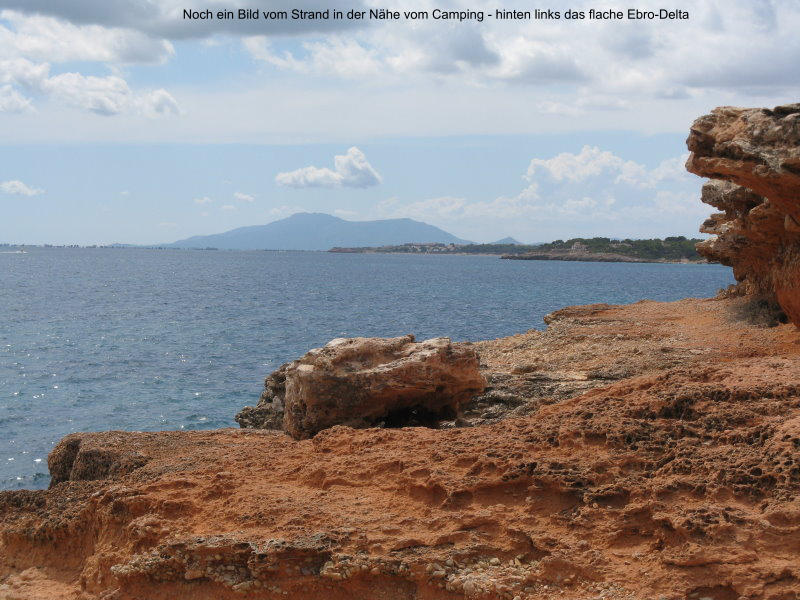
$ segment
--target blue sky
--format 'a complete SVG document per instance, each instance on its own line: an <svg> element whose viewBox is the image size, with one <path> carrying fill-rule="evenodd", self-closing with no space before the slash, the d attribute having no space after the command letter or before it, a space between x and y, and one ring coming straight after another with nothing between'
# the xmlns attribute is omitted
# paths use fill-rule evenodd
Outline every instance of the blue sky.
<svg viewBox="0 0 800 600"><path fill-rule="evenodd" d="M155 243L276 220L298 211L322 211L350 219L410 217L434 224L464 238L486 242L509 235L528 242L575 236L647 237L694 233L709 210L698 201L701 180L684 172L686 134L693 119L718 105L771 106L799 99L800 7L790 0L684 2L691 19L673 22L571 23L513 22L316 24L312 23L185 23L179 16L183 7L206 8L202 1L78 0L65 4L41 0L0 0L0 243ZM280 7L287 3L214 1L213 5ZM465 8L466 2L420 2L419 8ZM600 4L588 1L573 4L585 8ZM502 8L526 7L510 0ZM314 2L321 9L341 4Z"/></svg>

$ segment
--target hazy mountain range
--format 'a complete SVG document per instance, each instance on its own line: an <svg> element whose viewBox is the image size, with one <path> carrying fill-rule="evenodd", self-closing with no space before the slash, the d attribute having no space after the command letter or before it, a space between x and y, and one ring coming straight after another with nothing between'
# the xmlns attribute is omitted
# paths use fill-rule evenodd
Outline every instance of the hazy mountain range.
<svg viewBox="0 0 800 600"><path fill-rule="evenodd" d="M218 234L195 236L162 246L182 248L211 248L238 250L268 249L273 250L327 250L333 247L356 247L396 245L415 242L420 243L433 242L463 244L471 243L434 226L407 218L369 221L349 221L323 213L297 213L286 218L263 225L242 227Z"/></svg>

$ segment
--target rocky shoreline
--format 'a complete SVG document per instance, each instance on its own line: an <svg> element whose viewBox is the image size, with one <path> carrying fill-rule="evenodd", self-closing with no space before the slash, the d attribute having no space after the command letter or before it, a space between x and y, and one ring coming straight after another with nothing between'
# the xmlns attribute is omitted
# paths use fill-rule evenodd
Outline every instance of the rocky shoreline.
<svg viewBox="0 0 800 600"><path fill-rule="evenodd" d="M49 490L0 493L0 593L5 598L157 599L162 598L528 598L689 598L777 598L799 593L797 551L800 540L800 335L793 325L750 324L747 298L574 307L552 314L548 329L475 344L490 387L463 410L468 423L461 427L388 429L335 427L298 442L278 431L244 429L186 432L72 434L59 444L48 460L55 484Z"/></svg>
<svg viewBox="0 0 800 600"><path fill-rule="evenodd" d="M703 200L724 210L702 226L717 236L701 246L705 256L732 266L739 284L714 299L568 307L547 316L547 329L469 345L398 338L365 355L362 342L343 341L312 352L267 379L264 402L271 405L270 429L72 434L60 442L47 461L54 481L49 490L0 492L0 597L4 600L357 599L646 600L786 600L800 597L800 266L800 183L799 104L769 110L721 108L695 122L691 130L689 170L714 178L704 189ZM408 388L417 386L435 418L424 427L386 420L384 411L372 412L376 398L417 411ZM330 422L306 390L336 389L349 376L370 394L323 394L365 417ZM437 373L436 386L425 388L419 372Z"/></svg>

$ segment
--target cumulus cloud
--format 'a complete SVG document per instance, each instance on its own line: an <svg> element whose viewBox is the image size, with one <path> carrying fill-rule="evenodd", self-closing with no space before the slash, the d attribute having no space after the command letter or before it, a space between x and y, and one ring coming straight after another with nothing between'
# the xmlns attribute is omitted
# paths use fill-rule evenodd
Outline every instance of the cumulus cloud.
<svg viewBox="0 0 800 600"><path fill-rule="evenodd" d="M29 196L35 196L44 193L44 190L31 187L19 180L7 180L9 181L0 182L0 191L8 195Z"/></svg>
<svg viewBox="0 0 800 600"><path fill-rule="evenodd" d="M278 173L275 180L279 185L296 188L322 187L331 188L339 187L366 188L380 184L382 179L379 173L371 166L363 152L356 147L352 147L343 155L335 155L334 160L334 169L309 166L294 171Z"/></svg>
<svg viewBox="0 0 800 600"><path fill-rule="evenodd" d="M234 205L227 204L229 205L224 205L220 207L220 210L225 211L236 211L237 207Z"/></svg>
<svg viewBox="0 0 800 600"><path fill-rule="evenodd" d="M152 118L160 116L175 115L180 112L177 102L166 90L161 89L139 95L132 91L125 80L116 76L97 77L93 76L85 76L79 73L65 73L44 79L39 84L39 89L45 94L65 104L101 115L108 116L126 113L139 114Z"/></svg>
<svg viewBox="0 0 800 600"><path fill-rule="evenodd" d="M376 52L364 46L355 40L338 36L332 36L328 39L320 41L308 41L301 44L306 56L301 58L296 57L294 53L288 50L279 52L275 50L274 46L266 36L252 36L243 39L243 45L253 58L263 61L280 69L289 70L304 74L319 74L349 78L356 78L379 75L383 65Z"/></svg>
<svg viewBox="0 0 800 600"><path fill-rule="evenodd" d="M7 112L12 113L27 112L33 110L32 104L31 100L20 93L10 85L8 84L0 86L0 112Z"/></svg>
<svg viewBox="0 0 800 600"><path fill-rule="evenodd" d="M24 58L16 58L7 60L0 60L0 83L6 91L3 98L12 98L8 105L13 109L29 103L28 99L22 97L12 86L16 86L31 94L36 94L50 98L57 102L101 115L115 115L123 113L139 114L149 117L179 114L179 108L176 100L166 90L160 89L144 93L136 93L132 91L125 80L117 76L87 76L73 71L50 76L50 65L46 63L36 63Z"/></svg>
<svg viewBox="0 0 800 600"><path fill-rule="evenodd" d="M324 77L377 78L399 82L410 76L458 79L461 84L480 86L497 81L552 89L561 99L538 100L546 114L584 113L604 107L591 103L594 98L606 96L608 108L623 108L633 97L686 100L694 93L722 88L798 89L793 67L800 59L800 38L795 34L800 22L800 13L788 3L730 0L723 5L716 0L699 3L679 0L673 7L689 11L689 20L676 22L580 22L563 19L547 23L544 29L540 21L489 21L476 28L467 22L454 26L434 21L382 25L373 23L346 36L331 34L298 44L286 44L277 39L261 36L243 41L252 56L279 69ZM598 0L577 0L571 8L586 10L605 6ZM646 10L663 8L657 0L641 0L639 8ZM465 0L452 0L446 4L453 8L474 8ZM522 2L513 0L503 8L531 9Z"/></svg>
<svg viewBox="0 0 800 600"><path fill-rule="evenodd" d="M67 21L37 14L25 15L19 11L1 10L0 16L9 26L0 25L0 50L6 57L17 56L45 62L92 61L108 63L124 63L162 64L174 54L174 48L168 40L155 38L140 31L129 29L103 27L98 25L76 25Z"/></svg>
<svg viewBox="0 0 800 600"><path fill-rule="evenodd" d="M202 197L197 197L193 199L194 203L201 205L212 203L213 201L212 199L206 196Z"/></svg>
<svg viewBox="0 0 800 600"><path fill-rule="evenodd" d="M688 10L691 18L677 22L581 22L564 19L543 24L536 20L451 23L433 20L384 24L366 20L183 20L183 10L209 8L203 0L72 0L66 3L49 0L0 0L1 15L12 27L0 29L0 50L5 56L23 55L38 61L81 60L112 62L158 63L168 59L175 51L169 40L196 38L213 41L221 35L240 36L251 55L277 68L325 76L369 79L429 75L435 78L457 76L463 83L480 85L496 81L548 87L570 98L610 93L621 98L636 96L684 98L694 90L752 86L761 89L797 86L793 68L800 58L800 40L796 34L800 16L793 2L738 0L707 0L701 3L678 0L670 7ZM255 0L215 0L212 10L248 8L289 11L295 5L287 0L273 0L266 5ZM365 9L367 2L309 0L304 9ZM576 0L570 8L581 10L605 6L601 0ZM475 9L468 0L446 0L440 8ZM661 9L660 0L640 0L638 9ZM502 8L531 10L523 0L511 0ZM303 35L300 44L286 37ZM428 1L418 8L434 8Z"/></svg>
<svg viewBox="0 0 800 600"><path fill-rule="evenodd" d="M179 115L181 111L177 101L171 94L164 89L159 89L139 95L134 95L133 108L145 116L152 118L174 115Z"/></svg>
<svg viewBox="0 0 800 600"><path fill-rule="evenodd" d="M800 15L795 2L736 0L675 1L670 7L688 10L691 18L681 21L596 22L486 19L483 23L428 21L382 23L375 21L296 21L182 20L183 9L261 8L291 10L290 0L215 0L210 4L201 0L0 0L6 19L0 18L0 57L28 59L39 67L53 65L49 78L73 69L87 79L109 68L112 76L128 78L120 66L133 63L155 65L169 60L177 48L191 57L191 64L233 56L230 45L239 43L258 64L252 85L220 87L216 68L207 84L187 86L180 100L193 107L180 134L206 140L334 140L345 136L494 134L595 129L633 129L646 132L683 130L693 117L718 104L764 105L788 102L800 92L796 66L800 61ZM80 105L98 114L183 115L170 92L139 90L129 77L129 92L94 91L91 99L83 98ZM42 110L40 94L19 83L0 83L0 111ZM362 8L375 2L309 0L304 9ZM423 1L417 8L476 9L468 0ZM606 8L602 0L575 0L571 9ZM154 127L140 134L162 139L175 133L173 129ZM49 104L74 102L74 94L44 96ZM639 0L638 9L661 9L661 0ZM502 8L531 10L523 0L508 0ZM139 102L118 102L119 93L139 98ZM83 128L84 135L99 137L112 134ZM274 102L272 114L263 114L263 102ZM221 115L216 107L223 104L232 109ZM88 70L74 60L94 62ZM336 87L340 79L348 80L348 88ZM201 39L204 45L176 42ZM80 81L86 88L99 82ZM110 79L102 85L116 88Z"/></svg>
<svg viewBox="0 0 800 600"><path fill-rule="evenodd" d="M631 161L626 161L608 151L603 151L596 147L584 146L578 154L570 153L562 153L552 158L546 159L535 158L531 160L526 175L527 179L533 179L539 171L544 171L557 181L567 180L576 181L582 181L589 177L596 176L606 171L619 172L628 172L639 169L639 165Z"/></svg>
<svg viewBox="0 0 800 600"><path fill-rule="evenodd" d="M639 187L652 188L666 180L688 180L689 176L683 166L688 155L667 159L651 170L641 164L631 160L627 160L609 151L605 151L600 148L586 145L577 153L562 153L548 159L532 158L526 173L526 179L533 180L543 171L556 181L578 182L605 174L611 175L615 184L622 183Z"/></svg>
<svg viewBox="0 0 800 600"><path fill-rule="evenodd" d="M506 43L497 50L503 58L499 68L492 75L497 78L519 83L542 85L564 83L578 83L587 81L590 77L574 56L567 48L552 44L543 44L540 40L519 36L510 43Z"/></svg>
<svg viewBox="0 0 800 600"><path fill-rule="evenodd" d="M248 202L252 203L255 199L255 196L241 192L236 191L233 195L234 198L239 201Z"/></svg>
<svg viewBox="0 0 800 600"><path fill-rule="evenodd" d="M96 76L73 72L52 73L51 65L66 62L100 62L111 65L134 63L161 64L174 54L174 48L168 40L154 38L142 32L129 29L108 28L97 25L78 25L52 17L37 14L26 15L19 11L1 10L0 15L0 93L0 112L21 112L33 110L37 97L46 98L53 102L89 111L100 115L137 114L152 118L181 113L174 97L164 89L134 92L120 75Z"/></svg>
<svg viewBox="0 0 800 600"><path fill-rule="evenodd" d="M711 209L698 201L700 181L688 175L683 167L686 156L672 157L650 166L623 157L611 151L586 145L578 152L533 159L523 177L526 184L517 194L489 199L471 199L461 196L444 196L403 203L397 198L390 198L378 204L374 217L410 217L447 228L458 227L462 236L479 239L484 230L511 233L529 239L545 240L561 236L594 230L605 235L634 236L671 235L693 231Z"/></svg>

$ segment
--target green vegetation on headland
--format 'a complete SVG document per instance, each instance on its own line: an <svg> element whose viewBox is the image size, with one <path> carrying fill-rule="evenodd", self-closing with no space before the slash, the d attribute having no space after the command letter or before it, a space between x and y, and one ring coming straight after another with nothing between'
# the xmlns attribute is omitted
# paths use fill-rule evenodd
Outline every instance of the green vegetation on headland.
<svg viewBox="0 0 800 600"><path fill-rule="evenodd" d="M695 245L701 239L689 239L683 236L674 236L663 239L633 239L615 240L605 237L583 238L575 238L534 245L510 244L465 244L413 243L391 246L344 248L340 247L332 248L329 252L344 253L413 253L436 254L495 254L507 259L528 260L557 260L580 261L625 262L705 262L703 258L696 252Z"/></svg>

